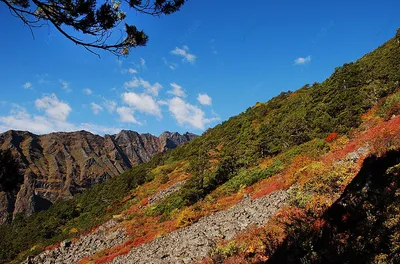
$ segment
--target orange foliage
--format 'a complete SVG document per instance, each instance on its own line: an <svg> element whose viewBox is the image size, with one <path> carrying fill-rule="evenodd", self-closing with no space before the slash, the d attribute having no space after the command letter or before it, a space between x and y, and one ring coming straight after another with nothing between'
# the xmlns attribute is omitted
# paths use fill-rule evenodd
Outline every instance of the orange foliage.
<svg viewBox="0 0 400 264"><path fill-rule="evenodd" d="M328 142L331 142L337 139L338 137L338 133L334 132L331 133L327 136L325 140Z"/></svg>
<svg viewBox="0 0 400 264"><path fill-rule="evenodd" d="M221 151L224 145L224 143L222 142L215 148L219 151Z"/></svg>

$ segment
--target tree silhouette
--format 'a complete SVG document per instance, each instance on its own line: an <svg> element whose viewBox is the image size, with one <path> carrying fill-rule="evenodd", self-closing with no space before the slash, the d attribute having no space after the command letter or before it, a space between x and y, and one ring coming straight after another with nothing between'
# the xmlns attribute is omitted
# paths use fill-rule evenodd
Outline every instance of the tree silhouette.
<svg viewBox="0 0 400 264"><path fill-rule="evenodd" d="M123 55L128 55L131 48L139 46L145 46L148 40L148 37L143 30L138 30L135 25L129 25L125 23L125 33L118 27L126 19L126 12L124 12L122 6L132 9L139 13L155 16L159 16L171 14L179 10L181 6L185 3L185 0L126 0L122 2L115 0L106 0L102 1L92 0L0 0L8 7L12 15L22 20L30 29L33 36L33 28L40 27L46 24L51 24L63 35L74 43L83 47L94 54L99 55L93 50L106 50L118 56ZM70 33L71 29L90 37L91 40L83 40L74 34ZM120 36L116 38L114 35L115 31L120 31Z"/></svg>

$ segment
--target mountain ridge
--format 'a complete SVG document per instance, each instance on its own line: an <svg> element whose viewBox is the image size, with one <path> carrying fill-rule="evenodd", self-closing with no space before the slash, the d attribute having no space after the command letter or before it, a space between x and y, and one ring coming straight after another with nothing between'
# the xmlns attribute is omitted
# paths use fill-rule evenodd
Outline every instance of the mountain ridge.
<svg viewBox="0 0 400 264"><path fill-rule="evenodd" d="M77 193L109 178L118 175L124 171L138 164L149 161L155 154L172 149L193 139L197 135L187 132L182 135L176 132L165 131L158 137L148 133L141 134L130 130L123 130L117 134L100 136L87 131L63 132L54 132L47 134L39 135L26 131L10 130L0 134L0 150L9 151L19 164L21 172L24 176L23 182L19 182L10 193L0 192L0 223L4 223L10 214L24 213L29 214L35 211L39 211L47 208L58 199L68 199Z"/></svg>

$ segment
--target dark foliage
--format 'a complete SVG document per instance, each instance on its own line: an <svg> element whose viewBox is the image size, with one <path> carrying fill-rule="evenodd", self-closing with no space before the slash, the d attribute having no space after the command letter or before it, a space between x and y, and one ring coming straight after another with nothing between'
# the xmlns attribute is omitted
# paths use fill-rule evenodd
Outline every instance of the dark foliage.
<svg viewBox="0 0 400 264"><path fill-rule="evenodd" d="M31 28L42 26L45 23L50 23L62 34L68 39L94 53L93 49L100 49L105 50L117 55L127 55L130 49L139 46L145 46L148 40L148 36L142 30L138 30L135 25L129 25L125 23L125 35L121 34L118 38L112 37L112 32L126 19L126 13L122 10L120 1L108 0L104 1L90 0L4 0L0 0L8 7L12 15L20 19ZM123 2L136 12L156 16L167 15L178 11L186 0L156 0L152 1L132 0L126 0ZM68 29L72 29L85 35L92 38L88 40L85 40L70 33Z"/></svg>
<svg viewBox="0 0 400 264"><path fill-rule="evenodd" d="M19 165L14 159L10 151L0 151L0 191L9 192L11 192L19 188L19 185L23 183L23 175L20 174L19 169Z"/></svg>

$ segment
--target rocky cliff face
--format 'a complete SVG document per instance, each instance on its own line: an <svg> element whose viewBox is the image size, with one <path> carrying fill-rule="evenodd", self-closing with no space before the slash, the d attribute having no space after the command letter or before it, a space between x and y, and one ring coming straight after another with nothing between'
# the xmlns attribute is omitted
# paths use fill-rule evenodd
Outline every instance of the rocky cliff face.
<svg viewBox="0 0 400 264"><path fill-rule="evenodd" d="M37 135L23 131L10 131L0 134L0 150L9 150L14 158L19 164L21 173L24 177L11 188L5 190L0 188L0 224L4 222L12 215L19 213L25 213L29 214L35 211L45 210L58 199L67 199L87 188L95 184L117 175L137 164L149 161L156 154L176 147L193 139L196 135L189 133L184 134L165 132L158 137L148 134L140 134L133 131L123 130L119 134L100 136L84 131L66 133L62 132L43 135Z"/></svg>

